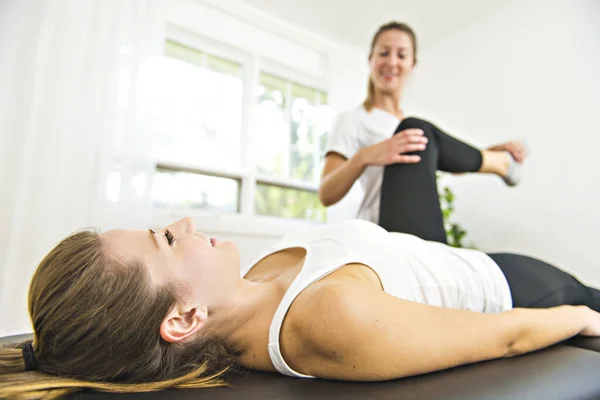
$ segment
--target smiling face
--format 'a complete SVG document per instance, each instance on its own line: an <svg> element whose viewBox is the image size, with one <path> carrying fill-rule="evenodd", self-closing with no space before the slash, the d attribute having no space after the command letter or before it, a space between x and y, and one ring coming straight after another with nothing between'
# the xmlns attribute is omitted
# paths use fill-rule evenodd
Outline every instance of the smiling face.
<svg viewBox="0 0 600 400"><path fill-rule="evenodd" d="M154 283L160 286L172 282L185 284L188 289L178 294L186 304L193 307L218 305L225 303L238 288L241 282L239 253L236 245L232 242L223 242L208 238L204 235L195 231L194 222L189 218L184 218L154 233L150 231L112 230L100 235L103 241L114 255L130 259L137 258L146 265Z"/></svg>
<svg viewBox="0 0 600 400"><path fill-rule="evenodd" d="M369 63L371 71L371 79L375 89L386 94L392 94L401 90L410 73L413 71L415 63L414 50L414 44L411 36L407 33L397 29L390 29L379 34L375 42L369 59Z"/></svg>

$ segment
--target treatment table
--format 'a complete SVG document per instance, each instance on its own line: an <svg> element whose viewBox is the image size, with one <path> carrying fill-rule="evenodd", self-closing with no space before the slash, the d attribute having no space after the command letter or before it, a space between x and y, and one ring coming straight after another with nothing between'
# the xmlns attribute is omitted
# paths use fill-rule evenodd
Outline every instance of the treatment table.
<svg viewBox="0 0 600 400"><path fill-rule="evenodd" d="M576 338L540 351L512 358L495 360L468 365L424 375L383 382L347 382L318 379L296 379L273 373L242 371L229 380L232 387L201 389L176 389L158 392L121 395L96 392L80 392L71 396L72 399L93 400L193 400L275 399L279 400L298 399L404 399L427 400L434 399L457 400L541 400L600 399L600 338ZM29 334L0 338L0 345L30 339Z"/></svg>

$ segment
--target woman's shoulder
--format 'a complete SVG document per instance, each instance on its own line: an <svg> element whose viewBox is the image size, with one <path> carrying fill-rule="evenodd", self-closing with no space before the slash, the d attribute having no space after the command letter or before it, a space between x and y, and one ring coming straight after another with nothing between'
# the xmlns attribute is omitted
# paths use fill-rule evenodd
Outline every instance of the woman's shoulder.
<svg viewBox="0 0 600 400"><path fill-rule="evenodd" d="M338 153L348 159L358 150L360 138L364 135L363 118L361 115L360 107L339 112L333 120L328 134L327 153L331 151Z"/></svg>
<svg viewBox="0 0 600 400"><path fill-rule="evenodd" d="M317 327L321 328L328 326L342 315L348 316L350 311L357 312L361 309L356 307L356 294L360 293L366 300L382 292L378 277L373 281L372 276L365 274L365 270L373 271L363 265L351 263L310 285L301 292L291 305L286 318L297 322L305 328L310 329ZM303 325L310 320L311 325ZM302 331L301 326L297 326L298 331ZM303 332L309 334L308 330Z"/></svg>
<svg viewBox="0 0 600 400"><path fill-rule="evenodd" d="M306 374L313 375L313 370L305 368L312 364L331 348L338 348L339 328L343 327L347 334L350 328L346 320L360 321L360 308L356 308L356 293L366 298L376 291L367 284L355 279L346 279L342 277L330 279L326 278L309 286L296 298L288 311L281 330L281 337L289 339L281 341L282 351L289 365L296 371Z"/></svg>
<svg viewBox="0 0 600 400"><path fill-rule="evenodd" d="M312 286L304 298L298 298L287 313L288 325L284 324L281 334L282 352L290 367L303 374L319 377L339 379L364 379L367 375L371 362L380 358L362 350L374 340L379 343L378 348L387 351L390 343L384 340L392 336L386 330L384 334L375 330L380 327L391 326L390 322L396 322L397 315L402 313L403 307L414 303L392 297L362 279L354 279L349 276ZM383 299L395 299L395 303L390 305Z"/></svg>

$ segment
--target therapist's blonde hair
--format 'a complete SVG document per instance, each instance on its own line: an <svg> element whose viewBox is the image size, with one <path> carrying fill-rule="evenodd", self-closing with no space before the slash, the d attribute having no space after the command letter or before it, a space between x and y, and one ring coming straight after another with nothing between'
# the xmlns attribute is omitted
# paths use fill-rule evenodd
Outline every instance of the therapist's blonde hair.
<svg viewBox="0 0 600 400"><path fill-rule="evenodd" d="M176 282L158 286L152 282L147 267L139 260L117 256L106 247L98 234L93 231L82 231L69 236L56 246L40 263L32 279L29 291L28 306L34 332L33 346L37 367L34 371L26 371L22 348L27 342L0 348L0 398L23 399L55 399L82 388L110 392L147 392L170 388L204 388L224 385L223 373L238 364L239 354L222 339L205 333L186 343L168 343L161 338L159 330L162 321L188 287Z"/></svg>
<svg viewBox="0 0 600 400"><path fill-rule="evenodd" d="M415 64L417 60L417 45L416 36L412 28L406 24L393 21L381 26L375 34L372 40L369 55L369 60L373 53L373 51L380 36L382 33L392 30L397 30L406 33L410 37L413 47L413 59ZM367 97L363 103L364 108L370 112L374 105L375 89L371 76L369 76Z"/></svg>

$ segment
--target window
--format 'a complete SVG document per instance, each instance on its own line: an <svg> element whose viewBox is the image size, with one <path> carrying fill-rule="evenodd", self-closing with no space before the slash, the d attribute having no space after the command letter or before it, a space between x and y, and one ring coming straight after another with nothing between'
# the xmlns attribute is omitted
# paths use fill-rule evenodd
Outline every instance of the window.
<svg viewBox="0 0 600 400"><path fill-rule="evenodd" d="M172 40L166 40L164 55L155 64L157 90L154 105L153 123L157 133L155 155L158 161L152 188L153 206L164 208L252 214L266 216L325 221L326 212L316 196L327 130L333 115L327 104L327 94L322 90L262 71L248 71L247 68L260 68L259 63L237 61L239 57L224 57ZM245 113L252 106L255 101L255 126L249 127ZM246 148L241 143L252 142L253 157L245 157ZM253 160L254 165L243 165L243 159ZM257 83L249 76L259 76ZM256 93L249 97L244 93Z"/></svg>
<svg viewBox="0 0 600 400"><path fill-rule="evenodd" d="M165 57L161 57L157 66L160 78L158 82L158 103L156 110L161 113L155 118L159 128L156 155L160 160L206 166L212 168L223 168L240 167L240 144L242 121L242 91L243 85L241 64L207 54L172 41L166 41Z"/></svg>
<svg viewBox="0 0 600 400"><path fill-rule="evenodd" d="M257 94L258 110L255 140L257 151L257 170L262 180L257 188L255 205L257 214L277 216L324 220L326 215L325 208L320 204L316 192L322 164L322 157L326 141L326 134L333 114L327 104L327 95L323 91L293 82L265 72L261 72ZM291 183L285 186L268 185L268 178L286 179ZM292 182L310 183L314 188L308 189L299 187Z"/></svg>
<svg viewBox="0 0 600 400"><path fill-rule="evenodd" d="M165 45L165 56L155 61L156 83L156 95L153 120L157 133L155 152L158 164L152 187L153 204L158 207L202 210L233 213L239 212L240 176L234 178L207 174L206 170L228 170L240 168L242 115L243 69L240 63L211 55L168 39Z"/></svg>
<svg viewBox="0 0 600 400"><path fill-rule="evenodd" d="M239 200L240 184L239 180L185 172L162 167L158 167L155 173L152 191L153 202L155 206L169 208L205 210L232 213L239 211Z"/></svg>
<svg viewBox="0 0 600 400"><path fill-rule="evenodd" d="M327 129L330 122L330 113L327 105L327 96L324 92L286 80L263 72L260 76L260 85L258 89L258 123L255 140L259 145L257 166L259 173L281 178L286 178L308 182L318 182L322 152L325 145Z"/></svg>
<svg viewBox="0 0 600 400"><path fill-rule="evenodd" d="M326 216L325 209L320 202L317 195L314 191L282 187L270 184L266 184L258 183L256 191L256 210L258 215L306 219L320 221L326 221Z"/></svg>

